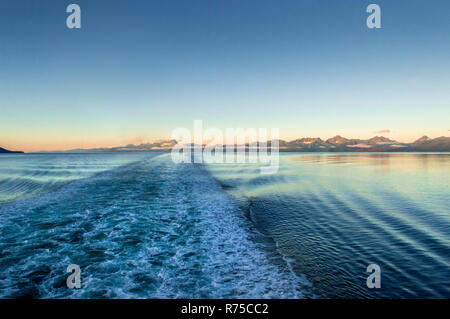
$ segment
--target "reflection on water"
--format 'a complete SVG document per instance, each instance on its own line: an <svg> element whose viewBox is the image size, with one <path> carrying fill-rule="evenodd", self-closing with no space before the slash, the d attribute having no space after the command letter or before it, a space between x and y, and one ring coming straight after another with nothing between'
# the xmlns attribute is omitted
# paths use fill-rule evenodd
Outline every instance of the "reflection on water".
<svg viewBox="0 0 450 319"><path fill-rule="evenodd" d="M318 295L326 297L385 297L389 298L420 297L450 298L450 198L450 153L421 154L405 153L310 154L286 153L281 155L279 173L272 175L261 175L255 165L210 164L208 168L230 194L238 199L260 231L274 239L296 272L306 274ZM379 264L382 271L382 289L371 290L366 287L366 267L371 263Z"/></svg>
<svg viewBox="0 0 450 319"><path fill-rule="evenodd" d="M289 160L307 163L338 164L352 164L360 166L370 166L377 169L396 170L409 170L413 172L422 171L442 170L445 166L449 166L448 156L442 153L429 153L425 154L421 153L361 153L353 154L349 153L333 154L326 153L328 154L308 155L296 155L289 158Z"/></svg>
<svg viewBox="0 0 450 319"><path fill-rule="evenodd" d="M142 153L125 153L73 154L69 153L57 154L0 154L0 203L35 197L58 189L69 182L79 179L89 177L96 173L111 169L136 160L142 157Z"/></svg>

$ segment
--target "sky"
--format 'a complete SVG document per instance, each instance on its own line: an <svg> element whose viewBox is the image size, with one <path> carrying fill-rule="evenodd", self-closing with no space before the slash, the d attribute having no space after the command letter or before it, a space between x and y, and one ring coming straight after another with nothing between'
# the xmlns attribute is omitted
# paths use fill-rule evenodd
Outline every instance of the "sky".
<svg viewBox="0 0 450 319"><path fill-rule="evenodd" d="M0 6L0 148L29 151L118 146L170 138L171 132L178 127L193 129L193 120L203 120L203 127L232 128L279 128L281 139L290 140L301 137L320 137L325 139L338 134L351 138L369 138L380 134L406 143L425 135L432 137L449 136L450 102L450 2L446 0L423 1L413 0L189 0L151 1L127 0L89 1L75 0L44 1L2 0ZM68 29L66 8L71 2L81 6L81 29ZM381 29L368 29L366 8L371 2L381 6Z"/></svg>

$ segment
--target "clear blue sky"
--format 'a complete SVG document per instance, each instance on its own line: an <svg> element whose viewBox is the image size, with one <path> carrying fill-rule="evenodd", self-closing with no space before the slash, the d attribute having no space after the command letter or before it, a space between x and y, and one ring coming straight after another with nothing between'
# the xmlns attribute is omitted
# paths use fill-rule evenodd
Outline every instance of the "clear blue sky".
<svg viewBox="0 0 450 319"><path fill-rule="evenodd" d="M410 0L367 1L361 0L248 0L92 1L72 0L45 1L1 0L0 5L0 146L16 149L35 150L118 145L168 138L175 127L192 127L194 119L203 119L205 127L279 127L281 138L288 139L305 136L329 137L339 134L349 137L372 137L385 128L392 132L384 136L408 141L426 134L430 136L448 135L450 112L450 0ZM82 30L71 30L66 27L66 5L78 3L82 11ZM382 29L375 30L366 28L366 6L374 2L381 6Z"/></svg>

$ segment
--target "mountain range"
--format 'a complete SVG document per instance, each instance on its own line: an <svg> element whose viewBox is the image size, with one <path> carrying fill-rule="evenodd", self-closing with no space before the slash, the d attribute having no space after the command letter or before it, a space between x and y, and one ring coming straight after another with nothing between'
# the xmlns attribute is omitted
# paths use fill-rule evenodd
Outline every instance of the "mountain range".
<svg viewBox="0 0 450 319"><path fill-rule="evenodd" d="M398 142L382 136L378 136L368 139L349 139L338 135L323 141L321 138L301 138L290 141L279 140L279 148L280 152L450 152L450 137L439 137L434 139L424 136L411 143L406 143ZM177 144L176 140L165 140L152 143L148 143L137 145L131 144L124 146L109 148L83 149L75 149L66 152L112 152L135 151L152 151L171 150L173 146ZM241 145L237 148L248 148L249 144ZM268 148L272 142L268 140ZM258 143L251 143L252 147Z"/></svg>
<svg viewBox="0 0 450 319"><path fill-rule="evenodd" d="M325 141L319 138L302 138L287 142L280 140L279 143L280 151L304 151L313 152L317 151L336 152L349 152L353 151L362 152L388 152L392 151L411 152L446 152L450 151L450 137L440 137L432 139L426 136L424 136L411 143L402 143L379 135L369 139L348 139L338 135Z"/></svg>

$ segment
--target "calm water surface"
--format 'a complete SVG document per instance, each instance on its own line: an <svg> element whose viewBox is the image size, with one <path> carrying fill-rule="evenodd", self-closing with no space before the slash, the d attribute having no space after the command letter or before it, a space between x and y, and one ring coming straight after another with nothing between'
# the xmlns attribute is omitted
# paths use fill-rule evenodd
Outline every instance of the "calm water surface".
<svg viewBox="0 0 450 319"><path fill-rule="evenodd" d="M450 154L369 154L365 153L329 154L285 154L281 155L280 171L274 175L260 175L256 166L212 165L211 169L215 177L222 182L227 192L240 201L259 230L274 239L296 273L304 273L312 283L314 292L323 297L361 297L406 298L427 297L450 298ZM379 264L382 272L382 289L370 290L366 288L366 267L372 263Z"/></svg>

